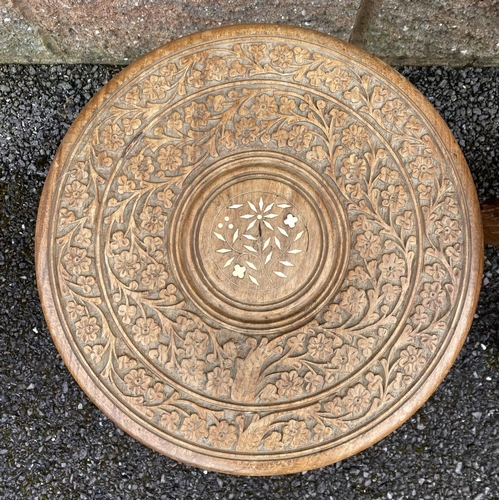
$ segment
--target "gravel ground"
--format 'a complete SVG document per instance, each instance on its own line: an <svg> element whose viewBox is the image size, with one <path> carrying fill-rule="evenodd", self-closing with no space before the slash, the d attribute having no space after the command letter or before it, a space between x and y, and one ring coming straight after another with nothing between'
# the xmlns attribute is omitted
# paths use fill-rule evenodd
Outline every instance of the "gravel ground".
<svg viewBox="0 0 500 500"><path fill-rule="evenodd" d="M37 207L44 179L59 142L83 105L119 68L87 65L83 66L0 66L0 298L0 498L5 499L248 499L460 499L483 500L498 498L498 249L486 247L483 286L477 314L465 346L446 380L415 416L377 445L340 463L303 474L265 478L235 477L203 471L175 462L152 451L123 433L90 402L70 375L54 347L43 318L35 284L34 259L34 235ZM451 127L469 162L481 201L498 196L498 69L401 68L401 72L429 98Z"/></svg>

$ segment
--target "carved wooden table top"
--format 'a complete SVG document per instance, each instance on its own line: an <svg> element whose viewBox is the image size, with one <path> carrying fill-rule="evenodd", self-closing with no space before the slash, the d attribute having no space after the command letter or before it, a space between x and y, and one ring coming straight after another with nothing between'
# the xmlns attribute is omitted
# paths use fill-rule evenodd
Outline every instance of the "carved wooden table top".
<svg viewBox="0 0 500 500"><path fill-rule="evenodd" d="M252 25L218 29L179 39L145 56L120 73L92 99L67 134L52 165L43 193L37 228L37 274L45 315L56 345L75 378L98 407L128 433L159 452L193 465L234 474L282 474L323 466L350 456L378 441L409 418L437 387L456 357L468 331L479 291L482 262L481 220L474 187L464 159L451 134L431 105L402 77L380 61L347 44L316 32L283 26Z"/></svg>

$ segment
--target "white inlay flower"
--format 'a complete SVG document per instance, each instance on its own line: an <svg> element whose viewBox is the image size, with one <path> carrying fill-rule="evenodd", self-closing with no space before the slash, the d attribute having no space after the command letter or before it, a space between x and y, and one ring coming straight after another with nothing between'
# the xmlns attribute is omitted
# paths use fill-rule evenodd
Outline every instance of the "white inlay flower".
<svg viewBox="0 0 500 500"><path fill-rule="evenodd" d="M246 268L237 264L234 266L233 275L234 276L240 278L238 279L243 279L246 271Z"/></svg>
<svg viewBox="0 0 500 500"><path fill-rule="evenodd" d="M298 218L293 215L294 214L289 213L285 219L283 223L293 229L298 221Z"/></svg>
<svg viewBox="0 0 500 500"><path fill-rule="evenodd" d="M273 226L265 219L271 219L277 217L278 214L268 213L274 205L274 203L269 204L264 209L264 202L261 196L257 207L249 201L247 201L248 204L253 213L245 214L239 218L246 219L252 219L246 229L247 230L252 229L258 220L262 220L265 226L269 228L270 230L274 230Z"/></svg>

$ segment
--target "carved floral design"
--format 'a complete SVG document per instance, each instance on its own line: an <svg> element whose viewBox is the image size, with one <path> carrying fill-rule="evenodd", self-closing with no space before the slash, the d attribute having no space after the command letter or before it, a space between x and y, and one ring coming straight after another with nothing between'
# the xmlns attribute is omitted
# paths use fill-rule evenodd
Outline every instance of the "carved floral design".
<svg viewBox="0 0 500 500"><path fill-rule="evenodd" d="M53 248L67 322L88 365L116 397L141 417L165 432L216 449L256 453L291 452L329 442L360 427L408 393L443 347L463 278L466 231L455 191L453 170L431 137L425 117L379 76L345 63L344 54L329 55L306 44L265 41L259 44L221 42L217 49L205 49L152 65L134 85L118 89L111 113L94 117L90 140L76 147L61 184L60 205L54 209L58 225ZM343 206L351 233L349 267L336 293L313 321L298 330L275 336L246 336L207 324L185 299L168 257L168 231L173 209L191 177L216 160L240 151L275 151L308 163L333 188ZM215 262L228 280L254 290L278 286L292 277L307 257L312 236L300 208L276 193L254 192L225 204L214 220L211 243ZM272 406L311 397L310 405L288 411ZM389 349L385 344L399 325L402 329ZM232 409L218 409L216 401L232 402ZM103 248L96 249L97 232ZM103 205L103 220L96 219ZM110 297L105 305L100 293Z"/></svg>

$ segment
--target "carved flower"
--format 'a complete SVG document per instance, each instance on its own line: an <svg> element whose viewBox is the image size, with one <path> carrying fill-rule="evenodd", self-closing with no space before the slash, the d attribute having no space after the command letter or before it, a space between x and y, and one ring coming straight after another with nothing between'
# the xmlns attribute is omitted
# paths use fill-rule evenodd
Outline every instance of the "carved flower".
<svg viewBox="0 0 500 500"><path fill-rule="evenodd" d="M274 451L281 450L282 450L284 445L282 441L282 436L280 432L274 431L264 440L264 446L270 450Z"/></svg>
<svg viewBox="0 0 500 500"><path fill-rule="evenodd" d="M94 341L97 337L100 328L97 322L97 318L95 317L83 316L80 321L75 324L77 337L78 336L82 342L87 342Z"/></svg>
<svg viewBox="0 0 500 500"><path fill-rule="evenodd" d="M423 305L417 305L415 311L416 311L411 317L411 318L415 325L419 325L428 321L429 317L427 313L426 314L425 309Z"/></svg>
<svg viewBox="0 0 500 500"><path fill-rule="evenodd" d="M363 412L369 405L370 401L370 394L365 388L362 384L358 384L353 388L349 388L346 396L342 400L345 407L348 412L355 414L359 414Z"/></svg>
<svg viewBox="0 0 500 500"><path fill-rule="evenodd" d="M409 346L406 350L401 351L400 355L399 364L403 367L406 374L411 375L414 371L418 371L425 365L426 361L422 354L422 350L417 348L413 346Z"/></svg>
<svg viewBox="0 0 500 500"><path fill-rule="evenodd" d="M425 272L431 276L435 281L439 281L440 280L444 277L445 273L445 271L440 264L436 262L432 265L429 265L425 266Z"/></svg>
<svg viewBox="0 0 500 500"><path fill-rule="evenodd" d="M403 186L399 185L389 185L386 191L382 191L381 195L383 199L382 204L384 206L389 207L392 212L397 212L401 208L405 206L408 198L408 196Z"/></svg>
<svg viewBox="0 0 500 500"><path fill-rule="evenodd" d="M81 245L85 247L89 247L91 243L91 240L92 234L89 228L82 228L79 233L75 236L75 241Z"/></svg>
<svg viewBox="0 0 500 500"><path fill-rule="evenodd" d="M142 276L141 283L146 286L151 290L164 287L166 283L166 279L168 278L168 274L165 272L163 264L155 264L153 263L148 265L146 269L142 271L141 276Z"/></svg>
<svg viewBox="0 0 500 500"><path fill-rule="evenodd" d="M76 320L79 316L83 314L85 310L83 306L73 301L70 301L66 306L66 310L71 320Z"/></svg>
<svg viewBox="0 0 500 500"><path fill-rule="evenodd" d="M404 158L409 157L407 156L412 156L417 153L418 149L417 147L412 144L408 141L403 141L401 148L399 150L400 155ZM416 176L414 175L414 177L418 177Z"/></svg>
<svg viewBox="0 0 500 500"><path fill-rule="evenodd" d="M332 117L332 124L336 127L341 127L344 123L345 121L348 117L347 113L336 108L333 108L329 113Z"/></svg>
<svg viewBox="0 0 500 500"><path fill-rule="evenodd" d="M185 118L187 123L194 128L195 128L207 125L210 114L205 104L201 103L193 102L185 109Z"/></svg>
<svg viewBox="0 0 500 500"><path fill-rule="evenodd" d="M233 382L232 378L230 376L230 370L224 370L220 367L216 367L212 373L208 373L208 379L206 389L211 392L214 397L218 397L222 395L227 395Z"/></svg>
<svg viewBox="0 0 500 500"><path fill-rule="evenodd" d="M419 156L414 161L410 163L412 170L412 177L417 178L422 182L427 180L432 179L436 172L436 167L432 163L431 159Z"/></svg>
<svg viewBox="0 0 500 500"><path fill-rule="evenodd" d="M283 442L286 446L295 447L299 447L304 445L307 443L310 433L304 421L299 421L292 419L284 426L283 433Z"/></svg>
<svg viewBox="0 0 500 500"><path fill-rule="evenodd" d="M151 158L152 157L140 155L130 158L130 163L128 168L137 180L147 181L150 177L154 170L154 166Z"/></svg>
<svg viewBox="0 0 500 500"><path fill-rule="evenodd" d="M160 247L164 244L162 238L158 237L146 236L144 239L144 244L148 253L158 258L162 256L162 252L158 251L158 247Z"/></svg>
<svg viewBox="0 0 500 500"><path fill-rule="evenodd" d="M389 254L384 254L382 257L382 261L379 265L380 270L383 278L391 281L398 282L405 273L405 261L398 257L397 253L391 253Z"/></svg>
<svg viewBox="0 0 500 500"><path fill-rule="evenodd" d="M77 179L71 183L65 186L65 191L63 196L64 200L66 200L70 206L74 206L81 207L84 203L89 197L87 190L87 186L81 183Z"/></svg>
<svg viewBox="0 0 500 500"><path fill-rule="evenodd" d="M138 86L134 86L125 96L125 100L131 104L133 105L137 105L140 101L140 90Z"/></svg>
<svg viewBox="0 0 500 500"><path fill-rule="evenodd" d="M98 345L91 346L87 345L84 347L84 351L94 363L100 363L102 359L102 356L104 352L104 346L100 344L96 344Z"/></svg>
<svg viewBox="0 0 500 500"><path fill-rule="evenodd" d="M342 321L342 317L340 313L340 308L338 304L331 304L328 310L324 313L323 317L327 323L339 323Z"/></svg>
<svg viewBox="0 0 500 500"><path fill-rule="evenodd" d="M433 335L426 333L421 333L420 336L420 342L432 352L434 352L435 348L436 348L438 339L437 335Z"/></svg>
<svg viewBox="0 0 500 500"><path fill-rule="evenodd" d="M114 151L121 147L125 144L123 139L124 137L124 133L117 124L115 124L106 126L101 135L103 140L104 145L111 150Z"/></svg>
<svg viewBox="0 0 500 500"><path fill-rule="evenodd" d="M279 129L271 135L272 139L276 140L278 144L279 147L285 147L289 136L289 132L287 130L283 129Z"/></svg>
<svg viewBox="0 0 500 500"><path fill-rule="evenodd" d="M153 318L144 318L140 317L142 318L138 318L135 324L132 328L132 333L133 331L135 341L139 342L143 345L146 346L153 342L157 342L160 331L160 326L155 322Z"/></svg>
<svg viewBox="0 0 500 500"><path fill-rule="evenodd" d="M146 206L140 215L141 223L142 227L154 234L158 232L162 227L166 219L166 216L162 214L161 207L157 206Z"/></svg>
<svg viewBox="0 0 500 500"><path fill-rule="evenodd" d="M236 428L234 425L230 425L227 421L223 420L215 425L211 426L209 430L209 439L212 444L216 447L221 448L229 448L237 441Z"/></svg>
<svg viewBox="0 0 500 500"><path fill-rule="evenodd" d="M222 133L220 140L219 138L219 144L229 150L233 149L235 144L234 141L234 134L232 131L226 130Z"/></svg>
<svg viewBox="0 0 500 500"><path fill-rule="evenodd" d="M349 84L351 79L346 71L341 69L342 68L337 67L330 72L325 74L325 85L333 92L340 90L345 90Z"/></svg>
<svg viewBox="0 0 500 500"><path fill-rule="evenodd" d="M249 46L249 52L254 56L255 60L259 61L260 60L264 58L264 51L266 50L266 46L265 44L261 44L257 45L254 44Z"/></svg>
<svg viewBox="0 0 500 500"><path fill-rule="evenodd" d="M310 56L310 52L302 48L303 47L295 46L293 50L295 57L295 59L298 64L302 64L307 60L308 60Z"/></svg>
<svg viewBox="0 0 500 500"><path fill-rule="evenodd" d="M179 413L176 411L172 411L174 412L165 412L162 416L160 422L161 425L165 427L168 431L172 432L176 432L180 419Z"/></svg>
<svg viewBox="0 0 500 500"><path fill-rule="evenodd" d="M159 77L153 74L149 79L144 82L144 93L149 96L151 100L164 99L169 88L169 87L164 77Z"/></svg>
<svg viewBox="0 0 500 500"><path fill-rule="evenodd" d="M309 341L308 347L308 351L311 356L315 359L319 360L324 361L333 353L333 340L325 337L324 333L320 333L317 337L311 337Z"/></svg>
<svg viewBox="0 0 500 500"><path fill-rule="evenodd" d="M324 425L324 424L320 422L314 427L313 432L313 440L316 442L320 442L325 440L331 436L332 432L332 431L331 427L328 427Z"/></svg>
<svg viewBox="0 0 500 500"><path fill-rule="evenodd" d="M273 64L278 67L283 68L287 67L291 65L293 61L293 53L288 46L284 45L277 45L270 53L270 57Z"/></svg>
<svg viewBox="0 0 500 500"><path fill-rule="evenodd" d="M128 276L129 278L133 278L140 267L137 255L131 252L127 251L122 251L119 256L115 258L114 266L116 271L120 272L120 278L124 278Z"/></svg>
<svg viewBox="0 0 500 500"><path fill-rule="evenodd" d="M177 298L175 294L177 291L177 289L175 285L171 283L171 284L167 285L166 289L162 290L160 293L160 298L164 300L166 300L170 302L175 302Z"/></svg>
<svg viewBox="0 0 500 500"><path fill-rule="evenodd" d="M358 353L356 349L351 346L346 344L342 348L335 350L335 356L332 358L331 363L339 367L341 371L346 372L352 372L357 364L359 364Z"/></svg>
<svg viewBox="0 0 500 500"><path fill-rule="evenodd" d="M278 390L279 395L287 398L291 398L299 395L302 391L302 387L303 379L298 375L297 371L294 370L290 372L285 372L281 373L281 377L276 383Z"/></svg>
<svg viewBox="0 0 500 500"><path fill-rule="evenodd" d="M404 389L410 384L412 380L411 376L407 375L403 375L403 373L398 371L396 374L396 377L392 383L393 388L397 391L400 391Z"/></svg>
<svg viewBox="0 0 500 500"><path fill-rule="evenodd" d="M405 124L404 129L408 132L413 134L417 133L422 129L422 125L418 122L417 118L413 115L411 115L407 123Z"/></svg>
<svg viewBox="0 0 500 500"><path fill-rule="evenodd" d="M200 418L196 413L194 413L188 417L186 417L182 423L181 430L182 434L190 441L198 441L201 437L206 437L208 433L207 428L207 420Z"/></svg>
<svg viewBox="0 0 500 500"><path fill-rule="evenodd" d="M387 122L396 124L397 125L401 124L406 117L407 111L403 103L398 99L387 101L387 102L382 108L382 112Z"/></svg>
<svg viewBox="0 0 500 500"><path fill-rule="evenodd" d="M362 283L367 280L371 280L369 275L362 266L356 266L354 269L349 271L347 276L349 280L359 283Z"/></svg>
<svg viewBox="0 0 500 500"><path fill-rule="evenodd" d="M432 194L434 190L431 186L420 184L417 189L419 193L419 198L422 199L430 199Z"/></svg>
<svg viewBox="0 0 500 500"><path fill-rule="evenodd" d="M122 322L127 325L131 323L132 318L135 317L137 310L136 306L132 305L121 304L118 309L118 313L122 319Z"/></svg>
<svg viewBox="0 0 500 500"><path fill-rule="evenodd" d="M176 111L174 111L167 120L166 124L168 129L173 130L179 131L181 130L183 126L183 122L182 122L180 113Z"/></svg>
<svg viewBox="0 0 500 500"><path fill-rule="evenodd" d="M228 69L227 64L224 59L218 56L214 56L207 59L205 67L204 76L209 80L221 81L228 73Z"/></svg>
<svg viewBox="0 0 500 500"><path fill-rule="evenodd" d="M323 384L324 378L320 375L312 371L310 371L305 375L304 379L306 383L306 390L308 393L312 393L320 389Z"/></svg>
<svg viewBox="0 0 500 500"><path fill-rule="evenodd" d="M254 103L251 108L251 109L258 118L268 118L276 114L278 108L274 98L266 94L262 94L264 95L257 96Z"/></svg>
<svg viewBox="0 0 500 500"><path fill-rule="evenodd" d="M173 171L177 170L182 164L182 151L178 148L170 144L163 148L160 148L159 153L157 159L159 163L162 170L166 170Z"/></svg>
<svg viewBox="0 0 500 500"><path fill-rule="evenodd" d="M167 81L172 82L175 76L178 72L177 66L173 63L169 63L169 64L165 66L160 68L160 71Z"/></svg>
<svg viewBox="0 0 500 500"><path fill-rule="evenodd" d="M379 236L374 235L372 231L367 231L358 235L356 241L355 248L360 254L365 259L369 258L373 258L377 257L381 249L381 241Z"/></svg>
<svg viewBox="0 0 500 500"><path fill-rule="evenodd" d="M204 81L202 77L202 72L197 70L193 70L188 78L188 82L189 84L195 86L193 87L199 88L203 87L204 83Z"/></svg>
<svg viewBox="0 0 500 500"><path fill-rule="evenodd" d="M124 377L124 381L128 388L131 393L136 396L141 394L145 392L152 381L152 377L146 375L145 370L141 368L142 369L136 370L132 370Z"/></svg>
<svg viewBox="0 0 500 500"><path fill-rule="evenodd" d="M342 143L350 149L356 148L360 149L366 144L368 140L368 136L364 127L352 124L349 128L343 130L342 135Z"/></svg>
<svg viewBox="0 0 500 500"><path fill-rule="evenodd" d="M324 405L324 409L326 413L329 413L335 416L340 416L342 413L342 400L339 396L335 396L332 401L326 402Z"/></svg>
<svg viewBox="0 0 500 500"><path fill-rule="evenodd" d="M88 177L88 172L87 163L85 162L76 162L75 164L75 168L70 171L70 175L80 181L86 180Z"/></svg>
<svg viewBox="0 0 500 500"><path fill-rule="evenodd" d="M424 290L420 294L423 300L422 305L434 311L436 311L443 305L445 296L445 292L438 281L433 283L424 283Z"/></svg>
<svg viewBox="0 0 500 500"><path fill-rule="evenodd" d="M308 79L309 78L311 85L317 87L321 86L326 76L326 73L319 67L313 71L309 71L306 75Z"/></svg>
<svg viewBox="0 0 500 500"><path fill-rule="evenodd" d="M148 388L147 392L148 398L152 401L161 401L164 397L164 384L160 382L158 382L152 387Z"/></svg>
<svg viewBox="0 0 500 500"><path fill-rule="evenodd" d="M450 217L446 215L440 220L436 221L436 227L435 232L438 236L441 242L446 243L453 243L457 242L458 238L461 233L459 222L450 218Z"/></svg>
<svg viewBox="0 0 500 500"><path fill-rule="evenodd" d="M399 176L398 172L387 167L383 166L380 170L379 176L378 176L382 181L387 183L391 180L396 180Z"/></svg>
<svg viewBox="0 0 500 500"><path fill-rule="evenodd" d="M74 212L71 211L64 207L62 208L61 208L59 216L60 216L59 223L60 221L61 226L65 227L75 222L76 218Z"/></svg>
<svg viewBox="0 0 500 500"><path fill-rule="evenodd" d="M341 299L340 307L342 308L350 314L357 314L363 311L363 310L367 304L367 299L366 294L364 290L359 290L352 286L350 286L347 290L341 293Z"/></svg>
<svg viewBox="0 0 500 500"><path fill-rule="evenodd" d="M442 206L443 211L450 213L457 214L458 214L458 205L453 197L448 196L445 199Z"/></svg>
<svg viewBox="0 0 500 500"><path fill-rule="evenodd" d="M126 135L132 135L136 129L138 129L141 125L141 120L137 118L124 118L122 122L124 129Z"/></svg>
<svg viewBox="0 0 500 500"><path fill-rule="evenodd" d="M90 276L79 276L77 279L77 284L81 286L83 293L90 294L92 290L93 285L95 284L95 280L94 277Z"/></svg>
<svg viewBox="0 0 500 500"><path fill-rule="evenodd" d="M231 64L231 68L229 72L230 77L232 78L236 78L236 77L245 75L247 70L247 66L243 65L240 61L236 60Z"/></svg>
<svg viewBox="0 0 500 500"><path fill-rule="evenodd" d="M413 225L413 215L411 211L405 211L402 215L398 215L395 220L396 224L400 226L401 228L406 230L410 230Z"/></svg>
<svg viewBox="0 0 500 500"><path fill-rule="evenodd" d="M206 349L207 345L208 335L202 332L198 329L188 332L188 333L184 342L184 346L187 356L202 356Z"/></svg>
<svg viewBox="0 0 500 500"><path fill-rule="evenodd" d="M295 109L296 105L296 104L295 100L289 98L284 96L283 95L280 99L280 113L283 114L288 114Z"/></svg>
<svg viewBox="0 0 500 500"><path fill-rule="evenodd" d="M118 177L117 185L118 183L117 189L118 193L123 194L132 192L135 188L136 187L135 182L131 180L125 175L122 175Z"/></svg>
<svg viewBox="0 0 500 500"><path fill-rule="evenodd" d="M67 268L70 273L74 275L79 275L90 270L91 259L87 255L87 250L74 247L70 247L68 253L64 255L64 259L66 263Z"/></svg>
<svg viewBox="0 0 500 500"><path fill-rule="evenodd" d="M383 285L382 290L384 299L388 301L389 302L396 300L398 295L401 291L401 287L396 285L394 285L391 283L387 283Z"/></svg>
<svg viewBox="0 0 500 500"><path fill-rule="evenodd" d="M288 144L289 146L294 148L298 152L302 151L302 149L308 148L313 138L312 132L307 129L304 125L295 125L289 133Z"/></svg>
<svg viewBox="0 0 500 500"><path fill-rule="evenodd" d="M350 156L343 159L341 170L340 168L341 173L345 175L347 179L359 179L363 177L366 173L367 169L365 160L356 156L355 154L351 154Z"/></svg>
<svg viewBox="0 0 500 500"><path fill-rule="evenodd" d="M205 365L204 361L198 360L194 357L185 359L181 362L181 367L178 372L178 373L181 378L182 382L192 386L198 386L204 379L204 371Z"/></svg>
<svg viewBox="0 0 500 500"><path fill-rule="evenodd" d="M169 188L167 188L157 194L157 196L158 200L162 201L165 208L171 208L173 204L171 200L175 197L175 193Z"/></svg>
<svg viewBox="0 0 500 500"><path fill-rule="evenodd" d="M235 124L236 132L236 139L241 141L245 145L255 140L256 139L256 135L259 131L259 128L256 124L255 119L251 118L240 118L242 119Z"/></svg>
<svg viewBox="0 0 500 500"><path fill-rule="evenodd" d="M375 344L375 339L371 337L366 337L368 338L360 338L358 341L358 346L361 351L363 356L367 358L371 355L373 348ZM368 380L368 376L367 374L367 378Z"/></svg>

